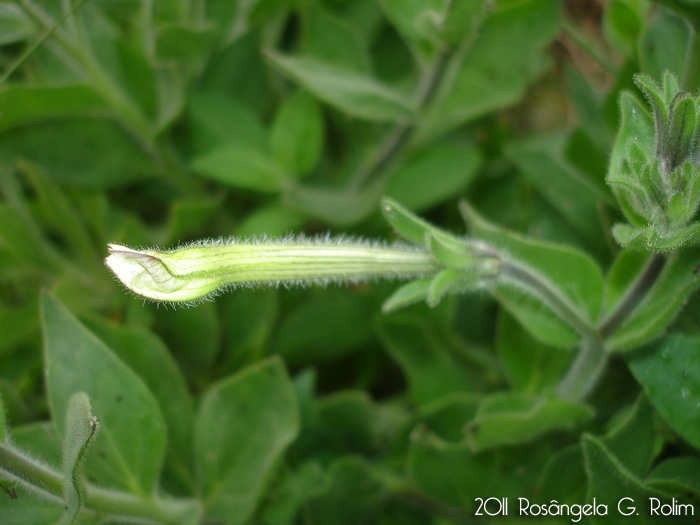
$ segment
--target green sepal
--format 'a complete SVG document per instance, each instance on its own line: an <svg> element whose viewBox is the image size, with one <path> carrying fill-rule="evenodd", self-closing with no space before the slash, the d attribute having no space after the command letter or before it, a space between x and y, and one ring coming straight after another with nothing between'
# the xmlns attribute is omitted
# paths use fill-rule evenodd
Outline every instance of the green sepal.
<svg viewBox="0 0 700 525"><path fill-rule="evenodd" d="M412 281L401 286L382 304L382 312L386 314L391 313L399 309L421 301L426 300L428 291L432 281L432 277Z"/></svg>
<svg viewBox="0 0 700 525"><path fill-rule="evenodd" d="M400 236L416 244L428 246L430 237L438 237L452 241L459 241L450 234L434 226L417 216L401 205L389 198L383 198L381 205L381 209L385 218Z"/></svg>
<svg viewBox="0 0 700 525"><path fill-rule="evenodd" d="M92 413L89 398L84 392L76 392L69 400L66 414L64 443L63 448L63 466L65 509L60 525L67 525L75 523L82 504L83 496L82 481L80 477L80 468L90 445L95 441L99 427L98 420Z"/></svg>
<svg viewBox="0 0 700 525"><path fill-rule="evenodd" d="M476 271L465 271L447 268L438 273L431 281L427 294L427 301L429 306L435 307L445 294L470 290L477 286L479 282L479 277Z"/></svg>

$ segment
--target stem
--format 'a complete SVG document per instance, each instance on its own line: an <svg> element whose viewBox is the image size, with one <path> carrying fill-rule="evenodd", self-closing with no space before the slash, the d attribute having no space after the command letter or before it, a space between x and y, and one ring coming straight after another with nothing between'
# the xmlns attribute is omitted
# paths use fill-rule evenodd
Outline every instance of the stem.
<svg viewBox="0 0 700 525"><path fill-rule="evenodd" d="M575 400L582 400L592 391L605 368L608 359L608 355L601 341L596 338L590 337L584 339L579 353L573 362L572 366L557 387L557 392L558 396L564 399Z"/></svg>
<svg viewBox="0 0 700 525"><path fill-rule="evenodd" d="M583 399L593 390L605 367L609 357L605 349L604 343L608 338L627 318L643 299L650 288L658 278L666 262L666 258L661 254L654 254L650 259L645 267L612 312L600 324L596 334L588 337L584 337L580 352L567 373L558 386L557 391L559 396L566 399L579 400Z"/></svg>
<svg viewBox="0 0 700 525"><path fill-rule="evenodd" d="M160 523L182 523L183 517L196 516L202 513L196 501L147 498L128 493L100 488L85 484L84 503L84 511L102 514L117 515L122 517L148 519ZM0 471L30 487L62 500L63 496L63 477L52 469L27 457L5 444L0 444Z"/></svg>
<svg viewBox="0 0 700 525"><path fill-rule="evenodd" d="M665 256L657 253L650 258L646 266L634 282L628 289L623 299L619 302L614 310L601 322L598 330L601 340L605 340L618 328L641 301L658 277L666 262Z"/></svg>
<svg viewBox="0 0 700 525"><path fill-rule="evenodd" d="M557 313L564 322L565 322L584 338L588 338L595 335L595 330L579 311L564 297L560 296L543 278L524 267L503 259L501 269L501 276L509 278L518 285L525 286L534 292Z"/></svg>
<svg viewBox="0 0 700 525"><path fill-rule="evenodd" d="M19 453L5 444L0 444L0 472L4 473L15 479L19 480L23 483L48 494L62 498L63 494L63 479L61 475L44 465Z"/></svg>
<svg viewBox="0 0 700 525"><path fill-rule="evenodd" d="M375 156L356 174L348 186L349 190L356 191L383 172L394 160L399 154L412 136L415 128L415 122L398 125L392 130L383 141ZM433 65L422 78L418 91L416 105L418 113L427 106L435 93L452 54L451 48L440 51Z"/></svg>

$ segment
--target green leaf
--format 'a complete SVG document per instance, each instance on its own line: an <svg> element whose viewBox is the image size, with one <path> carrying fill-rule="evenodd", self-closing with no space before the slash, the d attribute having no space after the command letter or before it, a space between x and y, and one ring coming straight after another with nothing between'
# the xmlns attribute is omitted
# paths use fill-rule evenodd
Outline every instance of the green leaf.
<svg viewBox="0 0 700 525"><path fill-rule="evenodd" d="M31 159L32 163L41 167L60 184L89 189L102 189L125 185L153 169L152 161L144 150L112 120L99 118L78 118L43 122L6 131L0 135L0 163L14 164L18 159Z"/></svg>
<svg viewBox="0 0 700 525"><path fill-rule="evenodd" d="M475 387L475 380L471 372L451 354L450 345L423 319L405 315L382 319L379 328L379 335L390 356L398 363L407 379L411 396L417 404L422 405L452 393L473 391Z"/></svg>
<svg viewBox="0 0 700 525"><path fill-rule="evenodd" d="M330 225L339 226L346 226L354 224L365 218L375 211L382 191L382 181L378 180L374 183L368 185L356 192L319 187L301 186L294 186L288 189L284 196L284 204L308 215L319 219Z"/></svg>
<svg viewBox="0 0 700 525"><path fill-rule="evenodd" d="M187 112L189 125L188 130L191 147L196 156L219 148L229 144L237 144L241 146L248 146L263 152L267 145L267 133L260 118L248 107L242 104L238 99L213 91L202 91L193 93L188 100Z"/></svg>
<svg viewBox="0 0 700 525"><path fill-rule="evenodd" d="M700 489L700 459L696 456L680 456L667 459L657 465L647 478L647 484L650 486L666 492L686 495L693 494L697 500Z"/></svg>
<svg viewBox="0 0 700 525"><path fill-rule="evenodd" d="M551 455L546 464L536 490L543 501L549 501L556 500L562 503L579 504L586 499L587 480L582 449L578 443L564 448Z"/></svg>
<svg viewBox="0 0 700 525"><path fill-rule="evenodd" d="M235 231L235 235L241 237L262 237L267 236L271 238L279 237L283 237L290 232L302 230L306 222L307 218L305 214L301 212L280 204L276 203L268 206L259 206L244 218L238 225Z"/></svg>
<svg viewBox="0 0 700 525"><path fill-rule="evenodd" d="M99 426L97 418L92 414L89 398L84 392L77 392L69 398L65 423L65 433L63 451L63 465L65 510L60 524L72 524L76 522L84 496L84 491L80 474L82 463L90 446L96 439Z"/></svg>
<svg viewBox="0 0 700 525"><path fill-rule="evenodd" d="M200 488L208 518L234 524L248 523L262 494L263 487L272 469L286 448L296 436L299 430L298 410L293 386L279 359L271 359L247 368L240 373L216 384L206 393L202 401L195 428L195 457L199 475Z"/></svg>
<svg viewBox="0 0 700 525"><path fill-rule="evenodd" d="M476 175L481 165L480 153L474 148L463 145L444 144L432 146L408 157L389 173L384 194L414 211L418 212L436 205L463 192Z"/></svg>
<svg viewBox="0 0 700 525"><path fill-rule="evenodd" d="M660 336L666 327L671 323L690 295L697 289L699 276L694 273L694 269L700 258L700 250L694 249L680 250L670 256L659 276L639 304L630 314L620 327L607 339L606 347L613 351L623 351L633 349Z"/></svg>
<svg viewBox="0 0 700 525"><path fill-rule="evenodd" d="M115 354L141 378L159 403L167 430L167 450L165 472L187 489L192 489L192 464L191 437L194 418L193 405L185 380L175 361L162 341L146 328L127 326L113 326L102 323L92 322L87 325Z"/></svg>
<svg viewBox="0 0 700 525"><path fill-rule="evenodd" d="M460 509L475 509L476 504L474 498L476 494L487 494L500 489L491 481L497 478L496 474L498 466L495 456L489 453L476 454L464 443L454 443L446 442L424 428L418 427L411 433L406 463L406 470L409 477L417 487L431 497Z"/></svg>
<svg viewBox="0 0 700 525"><path fill-rule="evenodd" d="M650 498L654 497L659 498L663 494L645 486L642 480L635 476L610 450L601 439L590 435L584 435L582 443L589 483L588 497L589 501L595 498L596 502L610 506L611 516L601 516L592 519L591 523L603 524L608 522L613 514L617 523L645 523L654 524L658 523L658 518L652 516L649 507ZM622 498L631 498L630 502ZM621 513L617 513L619 504ZM623 514L630 513L627 517Z"/></svg>
<svg viewBox="0 0 700 525"><path fill-rule="evenodd" d="M36 494L20 489L16 489L18 498L16 500L4 501L0 508L0 521L5 525L36 525L53 524L58 523L61 518L64 509L55 501L47 501ZM3 483L11 483L13 482L1 477ZM84 525L94 525L93 521Z"/></svg>
<svg viewBox="0 0 700 525"><path fill-rule="evenodd" d="M386 314L391 313L406 306L425 300L433 278L425 278L412 281L399 287L382 305L382 312Z"/></svg>
<svg viewBox="0 0 700 525"><path fill-rule="evenodd" d="M213 41L214 33L211 27L201 28L196 29L186 25L180 24L168 24L158 28L155 38L155 50L156 54L160 60L177 62L194 61L203 55L206 54Z"/></svg>
<svg viewBox="0 0 700 525"><path fill-rule="evenodd" d="M380 4L387 18L421 60L428 62L438 48L434 32L426 31L430 27L429 22L432 17L440 17L444 9L444 3L440 0L380 0Z"/></svg>
<svg viewBox="0 0 700 525"><path fill-rule="evenodd" d="M660 78L664 72L668 71L680 77L683 73L685 68L685 58L687 54L690 37L690 27L682 17L666 9L659 9L651 20L643 26L637 47L641 71L655 78Z"/></svg>
<svg viewBox="0 0 700 525"><path fill-rule="evenodd" d="M335 525L355 525L359 523L366 523L379 513L378 507L388 495L379 473L375 472L372 464L362 458L353 456L346 456L339 458L332 463L326 475L326 482L322 490L316 491L304 503L304 515L309 523Z"/></svg>
<svg viewBox="0 0 700 525"><path fill-rule="evenodd" d="M697 449L700 449L700 386L700 339L683 335L669 335L645 351L633 354L628 361L630 369L637 380L643 387L649 400L660 413L671 428Z"/></svg>
<svg viewBox="0 0 700 525"><path fill-rule="evenodd" d="M628 59L633 59L636 55L638 38L643 26L643 19L649 6L644 2L629 2L622 0L613 0L607 7L604 12L603 25L603 29L608 41L619 51L625 55Z"/></svg>
<svg viewBox="0 0 700 525"><path fill-rule="evenodd" d="M329 434L337 438L343 444L345 449L367 454L377 452L381 443L382 436L380 432L383 427L382 415L374 404L366 391L362 390L344 391L332 394L318 401L319 419L329 430Z"/></svg>
<svg viewBox="0 0 700 525"><path fill-rule="evenodd" d="M370 65L370 59L358 33L359 25L347 23L345 19L335 16L318 5L309 5L305 10L302 20L303 28L299 50L301 55L314 57L324 62L337 65L359 73L367 73L371 70Z"/></svg>
<svg viewBox="0 0 700 525"><path fill-rule="evenodd" d="M185 372L190 373L209 369L219 356L222 333L221 321L215 303L206 303L194 308L169 311L162 309L157 311L155 322L154 331L162 335L168 348L176 357Z"/></svg>
<svg viewBox="0 0 700 525"><path fill-rule="evenodd" d="M191 164L193 170L201 175L228 186L245 189L272 193L280 190L289 174L274 162L270 160L267 154L248 145L229 143L203 154L194 157Z"/></svg>
<svg viewBox="0 0 700 525"><path fill-rule="evenodd" d="M58 434L55 424L51 421L26 424L12 428L10 434L12 442L18 449L26 452L33 457L40 457L46 464L58 470L62 467L62 439Z"/></svg>
<svg viewBox="0 0 700 525"><path fill-rule="evenodd" d="M324 127L321 111L319 106L313 98L303 91L297 91L281 104L275 116L270 133L270 148L280 166L284 167L287 172L298 177L308 175L318 163L323 149Z"/></svg>
<svg viewBox="0 0 700 525"><path fill-rule="evenodd" d="M605 235L600 219L599 206L603 203L613 206L613 200L607 191L602 191L583 174L578 171L563 158L564 141L561 136L532 138L513 144L506 151L506 156L514 162L539 193L579 234L586 242L587 246L600 247L604 245Z"/></svg>
<svg viewBox="0 0 700 525"><path fill-rule="evenodd" d="M287 56L268 51L267 57L280 71L327 103L352 116L373 121L407 122L414 117L414 110L411 103L401 94L382 84L371 77L312 58Z"/></svg>
<svg viewBox="0 0 700 525"><path fill-rule="evenodd" d="M37 122L68 117L85 116L99 112L106 112L109 108L101 97L89 86L81 85L43 86L30 86L17 85L6 87L0 90L0 108L2 108L2 117L0 121L0 131Z"/></svg>
<svg viewBox="0 0 700 525"><path fill-rule="evenodd" d="M601 438L601 442L621 461L630 472L641 479L647 474L653 458L656 446L652 416L650 408L645 398L641 395L633 406L625 408L622 415L615 421L615 425L605 436Z"/></svg>
<svg viewBox="0 0 700 525"><path fill-rule="evenodd" d="M514 389L532 394L536 394L551 391L555 387L571 358L571 354L541 343L534 338L503 309L499 314L496 337L496 349L507 378Z"/></svg>
<svg viewBox="0 0 700 525"><path fill-rule="evenodd" d="M520 444L533 440L551 431L572 428L588 420L593 415L591 409L581 404L554 398L534 396L522 393L495 393L482 400L475 417L465 428L468 440L473 450L480 451L505 445Z"/></svg>
<svg viewBox="0 0 700 525"><path fill-rule="evenodd" d="M42 309L45 343L45 359L48 395L52 414L61 435L65 436L67 430L65 416L70 397L76 392L83 391L88 395L96 413L100 414L101 432L94 446L95 453L87 459L87 468L93 478L108 486L114 486L139 494L152 494L162 466L165 449L165 424L156 401L141 379L113 354L111 350L85 328L56 299L45 293L42 298Z"/></svg>
<svg viewBox="0 0 700 525"><path fill-rule="evenodd" d="M0 6L0 46L28 40L35 32L33 24L22 11L19 5L7 2L3 2Z"/></svg>
<svg viewBox="0 0 700 525"><path fill-rule="evenodd" d="M528 86L544 70L545 60L543 52L559 31L560 2L553 0L528 0L507 4L487 17L479 31L478 37L459 63L451 89L443 89L428 113L425 134L441 134L493 110L513 104L521 98ZM513 42L517 42L517 53L513 52Z"/></svg>
<svg viewBox="0 0 700 525"><path fill-rule="evenodd" d="M348 291L328 290L321 294L311 294L282 320L276 332L272 346L277 353L283 356L288 363L295 365L317 361L336 359L368 343L372 334L373 306L366 295L346 293Z"/></svg>

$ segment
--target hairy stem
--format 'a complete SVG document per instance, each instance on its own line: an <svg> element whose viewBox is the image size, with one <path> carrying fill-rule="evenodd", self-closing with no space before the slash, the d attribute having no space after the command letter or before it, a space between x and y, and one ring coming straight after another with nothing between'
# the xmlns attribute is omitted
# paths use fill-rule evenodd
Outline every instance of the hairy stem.
<svg viewBox="0 0 700 525"><path fill-rule="evenodd" d="M594 329L581 313L563 297L559 294L542 278L527 268L503 259L501 269L501 275L511 280L519 285L526 287L534 292L558 314L560 318L570 326L584 338L590 337L595 334Z"/></svg>
<svg viewBox="0 0 700 525"><path fill-rule="evenodd" d="M202 513L197 502L188 500L165 500L154 498L146 498L128 493L85 485L84 511L107 515L116 515L128 519L152 520L157 523L182 523L184 517L195 517ZM0 472L48 496L63 500L63 477L56 471L28 457L5 444L0 444ZM190 521L196 522L195 518Z"/></svg>
<svg viewBox="0 0 700 525"><path fill-rule="evenodd" d="M401 124L390 131L375 155L355 176L349 185L349 189L356 190L365 185L378 176L395 160L411 137L415 128L415 122L410 122L405 124ZM417 111L421 111L431 100L440 82L452 52L450 49L440 51L435 61L422 78L416 99Z"/></svg>
<svg viewBox="0 0 700 525"><path fill-rule="evenodd" d="M650 258L646 266L634 282L628 289L623 299L619 302L614 310L601 322L598 330L601 340L605 340L618 328L641 301L658 277L666 262L665 256L657 253Z"/></svg>
<svg viewBox="0 0 700 525"><path fill-rule="evenodd" d="M576 400L581 400L591 393L607 364L608 356L602 343L598 338L590 337L583 340L579 353L576 357L567 373L557 387L557 395L563 399Z"/></svg>

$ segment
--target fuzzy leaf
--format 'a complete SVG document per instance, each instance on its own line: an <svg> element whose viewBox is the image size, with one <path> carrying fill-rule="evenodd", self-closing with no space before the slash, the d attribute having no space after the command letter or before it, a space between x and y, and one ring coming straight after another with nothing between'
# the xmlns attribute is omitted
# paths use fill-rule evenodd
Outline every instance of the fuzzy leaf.
<svg viewBox="0 0 700 525"><path fill-rule="evenodd" d="M286 56L268 51L268 59L282 72L326 102L353 116L373 121L407 122L413 118L414 110L411 103L402 95L371 77L312 58Z"/></svg>
<svg viewBox="0 0 700 525"><path fill-rule="evenodd" d="M221 521L232 525L248 523L262 494L264 484L284 450L299 432L298 410L293 387L280 360L275 358L246 368L240 373L216 384L205 395L202 401L195 428L195 459L199 474L200 489L209 520Z"/></svg>
<svg viewBox="0 0 700 525"><path fill-rule="evenodd" d="M165 426L158 404L141 379L116 357L110 349L90 332L54 298L46 293L42 298L42 308L45 345L45 360L48 395L52 414L61 435L65 438L67 431L66 415L69 402L74 393L82 391L88 395L96 413L100 414L100 434L94 445L96 453L89 456L86 466L91 476L101 483L121 488L134 493L151 494L159 477L165 451Z"/></svg>

